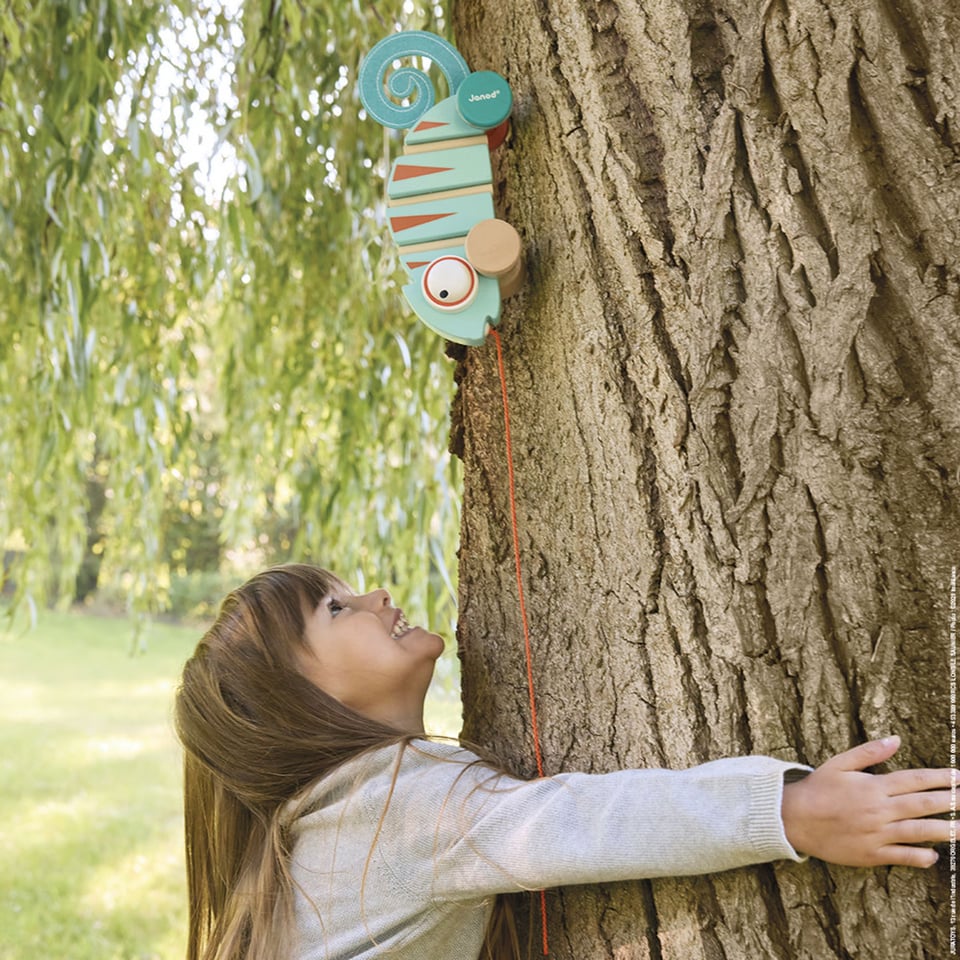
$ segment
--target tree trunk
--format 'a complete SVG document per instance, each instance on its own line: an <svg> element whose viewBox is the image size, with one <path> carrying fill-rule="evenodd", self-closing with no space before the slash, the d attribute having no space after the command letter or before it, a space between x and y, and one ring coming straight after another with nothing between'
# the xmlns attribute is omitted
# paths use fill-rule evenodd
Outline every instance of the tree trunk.
<svg viewBox="0 0 960 960"><path fill-rule="evenodd" d="M569 0L469 0L454 7L455 41L472 68L504 72L516 94L512 136L496 156L499 212L522 233L528 274L524 291L507 304L501 327L510 395L523 563L545 772L690 765L728 755L759 753L816 764L859 741L896 731L905 742L893 765L946 766L950 753L949 640L951 570L960 560L960 401L960 15L955 0L647 0L641 4ZM547 897L552 956L577 959L944 958L949 937L948 857L932 870L858 870L785 862L711 876L552 891ZM534 771L511 540L502 415L493 345L462 353L452 444L465 464L459 624L467 737L488 745L516 769Z"/></svg>

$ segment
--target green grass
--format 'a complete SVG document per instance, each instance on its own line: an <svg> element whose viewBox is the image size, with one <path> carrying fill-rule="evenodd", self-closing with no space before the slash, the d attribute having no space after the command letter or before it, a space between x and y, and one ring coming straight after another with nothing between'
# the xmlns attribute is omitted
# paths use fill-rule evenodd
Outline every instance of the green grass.
<svg viewBox="0 0 960 960"><path fill-rule="evenodd" d="M125 620L70 614L45 613L35 631L0 633L0 960L180 960L184 954L186 903L182 847L180 755L172 730L171 702L181 665L197 641L199 630L160 624L149 627L145 656L129 657L130 626ZM459 703L430 699L427 705L427 729L453 735L459 729Z"/></svg>
<svg viewBox="0 0 960 960"><path fill-rule="evenodd" d="M0 959L25 960L41 957L69 960L150 960L183 957L186 909L183 873L179 751L172 732L171 699L180 667L197 640L197 630L160 625L149 627L149 654L133 658L127 654L131 629L125 620L48 613L33 632L0 632L0 859L6 865L0 875Z"/></svg>

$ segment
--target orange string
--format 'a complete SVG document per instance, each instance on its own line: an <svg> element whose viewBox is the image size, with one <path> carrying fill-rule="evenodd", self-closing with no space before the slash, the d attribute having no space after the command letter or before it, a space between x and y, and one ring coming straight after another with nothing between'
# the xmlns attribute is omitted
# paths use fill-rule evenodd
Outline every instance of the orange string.
<svg viewBox="0 0 960 960"><path fill-rule="evenodd" d="M533 742L538 776L543 777L544 771L538 724L532 665L531 641L525 605L516 506L516 498L508 400L501 338L496 329L491 327L490 331L496 346L503 407L510 510L516 575L520 611L524 640L527 680ZM540 890L540 896L543 956L549 956L545 890Z"/></svg>

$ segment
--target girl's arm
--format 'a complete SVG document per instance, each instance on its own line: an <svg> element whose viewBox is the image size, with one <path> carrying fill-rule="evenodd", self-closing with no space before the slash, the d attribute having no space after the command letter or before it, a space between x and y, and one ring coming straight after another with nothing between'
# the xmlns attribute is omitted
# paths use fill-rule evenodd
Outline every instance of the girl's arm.
<svg viewBox="0 0 960 960"><path fill-rule="evenodd" d="M947 842L956 828L955 821L928 818L956 809L957 772L949 769L911 769L876 775L864 772L864 768L888 760L900 747L900 737L893 736L863 744L833 757L804 778L784 785L781 812L786 836L795 850L831 863L859 867L869 867L887 864L929 868L939 859L936 851L915 844Z"/></svg>
<svg viewBox="0 0 960 960"><path fill-rule="evenodd" d="M788 843L781 818L784 777L813 773L807 766L759 756L717 760L684 770L640 769L599 774L567 773L521 782L481 764L459 769L455 763L428 761L429 744L402 765L375 849L385 869L411 892L422 888L433 901L463 900L516 890L651 877L705 874L778 859L802 860ZM379 795L369 803L370 817L379 818L384 808Z"/></svg>

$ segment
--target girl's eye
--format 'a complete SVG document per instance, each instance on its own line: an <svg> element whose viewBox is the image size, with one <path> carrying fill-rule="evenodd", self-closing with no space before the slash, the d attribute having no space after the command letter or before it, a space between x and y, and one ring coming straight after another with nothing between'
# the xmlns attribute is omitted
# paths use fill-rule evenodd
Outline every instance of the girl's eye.
<svg viewBox="0 0 960 960"><path fill-rule="evenodd" d="M345 609L345 606L336 599L332 597L328 602L328 608L332 617L334 617Z"/></svg>

